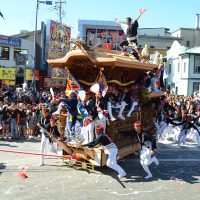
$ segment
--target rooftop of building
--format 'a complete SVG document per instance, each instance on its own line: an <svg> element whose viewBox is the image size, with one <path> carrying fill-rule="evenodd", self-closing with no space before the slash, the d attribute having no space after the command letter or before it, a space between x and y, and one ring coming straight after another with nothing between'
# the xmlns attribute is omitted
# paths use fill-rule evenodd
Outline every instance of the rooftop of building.
<svg viewBox="0 0 200 200"><path fill-rule="evenodd" d="M100 20L93 20L79 19L78 22L80 24L95 25L107 25L120 26L113 20L114 21ZM163 30L168 31L171 29L164 27L155 27L151 28L153 27L148 28L150 27L147 27L143 28L138 28L142 30L145 29L165 29ZM122 21L122 23L126 23L124 22Z"/></svg>
<svg viewBox="0 0 200 200"><path fill-rule="evenodd" d="M168 35L163 36L159 35L153 35L142 34L138 35L139 38L143 38L156 39L160 38L161 39L176 40L182 40L182 38L180 37L172 37L171 35L167 36Z"/></svg>
<svg viewBox="0 0 200 200"><path fill-rule="evenodd" d="M171 32L171 34L172 34L178 31L182 30L191 31L195 31L197 29L193 28L187 28L181 27Z"/></svg>
<svg viewBox="0 0 200 200"><path fill-rule="evenodd" d="M195 55L200 55L200 46L196 47L193 48L189 49L188 49L182 52L180 55L190 54Z"/></svg>
<svg viewBox="0 0 200 200"><path fill-rule="evenodd" d="M34 32L36 31L29 31L27 32L22 32L18 34L12 35L12 37L20 38L24 38L24 39L30 36L30 35L34 35ZM40 34L41 32L41 30L37 30L37 34Z"/></svg>

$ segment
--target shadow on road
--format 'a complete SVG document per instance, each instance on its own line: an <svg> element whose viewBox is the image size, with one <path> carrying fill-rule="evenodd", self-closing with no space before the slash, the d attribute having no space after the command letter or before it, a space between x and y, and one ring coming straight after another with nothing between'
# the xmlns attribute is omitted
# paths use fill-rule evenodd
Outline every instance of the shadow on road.
<svg viewBox="0 0 200 200"><path fill-rule="evenodd" d="M141 165L140 166L139 156L132 156L125 160L126 161L119 162L120 166L127 172L128 177L129 178L123 182L147 182L159 180L169 180L179 182L183 181L184 182L191 184L199 184L200 182L200 162L195 162L189 161L190 157L188 157L188 161L176 161L176 155L175 155L173 163L172 161L162 161L158 167L154 164L150 165L149 168L153 175L152 179L146 180L142 177L146 176L146 174L143 169ZM159 159L163 159L162 154L160 154Z"/></svg>
<svg viewBox="0 0 200 200"><path fill-rule="evenodd" d="M0 139L0 141L12 143L12 142L19 143L40 143L41 142L41 138L34 137L36 138L32 138L30 139L26 138L12 139L5 139L7 140L3 139Z"/></svg>
<svg viewBox="0 0 200 200"><path fill-rule="evenodd" d="M116 180L123 188L127 188L126 187L123 183L123 180L121 180L117 177L117 173L116 173L111 169L105 166L103 167L101 167L94 170L96 170L104 174L105 175L110 176Z"/></svg>
<svg viewBox="0 0 200 200"><path fill-rule="evenodd" d="M0 148L2 146L14 147L18 147L19 146L8 144L10 143L3 143L5 144L0 144Z"/></svg>
<svg viewBox="0 0 200 200"><path fill-rule="evenodd" d="M3 164L5 163L0 163L0 176L2 172L6 167L7 166Z"/></svg>

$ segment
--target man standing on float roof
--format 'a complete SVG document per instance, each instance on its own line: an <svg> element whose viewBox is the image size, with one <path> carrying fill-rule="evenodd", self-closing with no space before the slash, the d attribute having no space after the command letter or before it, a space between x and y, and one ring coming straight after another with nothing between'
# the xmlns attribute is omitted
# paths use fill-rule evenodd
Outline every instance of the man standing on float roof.
<svg viewBox="0 0 200 200"><path fill-rule="evenodd" d="M127 17L126 19L126 23L125 24L118 21L118 18L116 18L114 19L116 23L120 25L124 32L127 38L127 39L120 43L120 45L122 52L125 52L125 48L128 46L130 46L131 49L136 52L136 54L132 54L136 57L137 60L142 60L142 57L139 51L137 40L137 31L139 26L138 21L141 16L144 12L143 8L140 12L139 16L135 19L133 23L131 17Z"/></svg>

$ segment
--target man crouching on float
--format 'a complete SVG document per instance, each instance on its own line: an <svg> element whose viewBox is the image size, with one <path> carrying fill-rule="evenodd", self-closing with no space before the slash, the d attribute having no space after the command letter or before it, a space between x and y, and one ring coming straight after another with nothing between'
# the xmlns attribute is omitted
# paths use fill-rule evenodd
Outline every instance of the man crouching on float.
<svg viewBox="0 0 200 200"><path fill-rule="evenodd" d="M93 147L99 144L101 144L104 151L104 153L108 155L108 158L106 164L108 167L118 172L118 178L122 178L126 176L126 173L117 163L116 157L118 152L118 148L117 147L113 142L109 136L103 133L104 128L101 124L99 127L98 125L96 129L97 137L93 142L88 143L81 146Z"/></svg>

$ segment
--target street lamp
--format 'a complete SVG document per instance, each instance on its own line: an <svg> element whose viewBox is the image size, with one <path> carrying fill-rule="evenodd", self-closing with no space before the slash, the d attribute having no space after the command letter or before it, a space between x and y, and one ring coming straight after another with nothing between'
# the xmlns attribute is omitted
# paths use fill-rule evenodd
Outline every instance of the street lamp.
<svg viewBox="0 0 200 200"><path fill-rule="evenodd" d="M34 65L33 72L33 80L34 90L35 88L35 78L36 62L36 46L37 40L36 42L37 38L37 20L38 16L39 4L41 4L52 5L52 1L41 1L37 0L36 13L35 27L34 38L34 63L33 67Z"/></svg>
<svg viewBox="0 0 200 200"><path fill-rule="evenodd" d="M33 61L31 65L29 66L34 66L34 59L33 55L32 55L28 53L19 52L21 53L18 54L25 56L26 61L28 61L28 56L30 56L30 57ZM26 65L28 65L27 63Z"/></svg>
<svg viewBox="0 0 200 200"><path fill-rule="evenodd" d="M23 63L24 67L24 82L27 81L26 76L27 70L27 66L32 68L33 70L34 64L34 57L30 54L22 52L21 51L17 57L16 58L16 62L18 57L18 61L20 57L18 56L24 57L24 61L27 63ZM33 63L29 64L28 57L29 55L32 60L32 62ZM33 85L33 90L35 88ZM32 78L33 80L33 76L32 74Z"/></svg>

